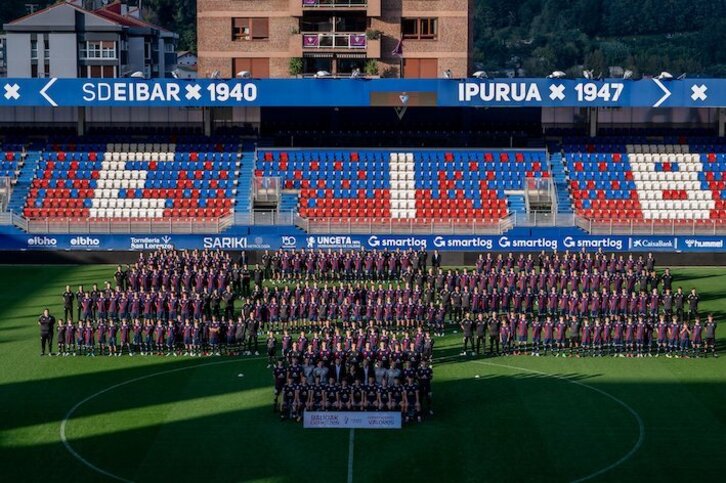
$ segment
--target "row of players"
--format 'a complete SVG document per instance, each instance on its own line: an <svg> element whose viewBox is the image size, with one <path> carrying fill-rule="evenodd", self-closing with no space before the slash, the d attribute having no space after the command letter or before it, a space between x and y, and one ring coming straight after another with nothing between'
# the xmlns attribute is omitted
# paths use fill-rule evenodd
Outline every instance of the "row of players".
<svg viewBox="0 0 726 483"><path fill-rule="evenodd" d="M426 321L432 325L449 314L458 322L464 312L514 311L518 313L599 317L603 315L656 315L662 310L668 317L673 313L683 317L687 306L690 319L697 314L700 297L694 288L686 295L680 286L674 294L667 286L661 293L655 286L650 293L602 288L600 292L562 289L560 293L553 287L548 293L543 289L535 292L529 288L522 291L501 284L498 289L481 291L476 286L471 292L467 286L449 291L446 287L437 293L429 287L422 291L417 287L390 284L371 287L362 282L333 286L312 284L257 288L250 298L242 297L242 315L246 318L252 313L261 321L272 324L327 319L348 321L375 320L387 322L405 320ZM199 319L203 317L234 318L236 310L235 303L237 297L230 287L222 293L202 291L198 293L155 291L141 293L122 291L118 286L114 291L107 282L105 290L99 290L97 286L87 293L81 287L75 296L68 286L63 294L64 319L73 318L73 297L82 297L78 309L78 319L176 319L178 314L184 319Z"/></svg>
<svg viewBox="0 0 726 483"><path fill-rule="evenodd" d="M370 359L364 359L361 368L349 363L350 371L344 372L340 359L336 358L334 366L326 368L320 360L316 368L308 373L295 357L292 363L285 364L284 359L279 359L273 370L274 386L275 384L273 410L280 410L281 420L290 419L301 420L304 411L399 411L403 414L405 423L415 420L421 421L422 409L433 415L431 383L433 378L433 369L429 359L422 360L416 365L410 361L406 361L402 369L394 362L388 370L382 368L380 362L375 362L375 369L367 364Z"/></svg>
<svg viewBox="0 0 726 483"><path fill-rule="evenodd" d="M259 354L260 326L255 318L223 321L214 318L209 321L142 321L138 319L132 323L124 319L119 323L101 320L94 324L91 320L77 322L57 320L46 309L39 319L41 331L41 355L45 355L46 345L52 354L53 329L57 329L58 355L120 355L125 352L131 355L163 354L176 356L180 353L192 356L207 354L217 355L226 354ZM286 329L279 342L273 331L268 331L265 345L268 356L274 356L280 344L283 356L290 361L294 358L303 358L316 362L321 359L327 364L336 357L345 360L353 353L355 359L359 353L363 359L374 357L386 367L391 362L401 363L412 358L412 354L432 354L434 342L429 333L420 328L414 333L403 332L396 334L385 329L381 331L371 323L365 328L347 329L344 334L327 320L325 325L308 337L303 330L295 340Z"/></svg>
<svg viewBox="0 0 726 483"><path fill-rule="evenodd" d="M481 354L482 345L486 346L487 335L489 342L489 353L493 355L530 354L536 356L550 352L556 356L580 355L647 356L663 354L667 356L706 356L710 353L716 358L716 334L717 324L711 313L703 324L697 316L692 324L674 314L668 320L663 313L656 320L643 317L623 317L585 318L560 316L557 320L550 316L542 318L513 313L501 317L494 311L487 319L480 313L473 319L467 316L460 325L463 333L463 347L461 355L467 355L469 351Z"/></svg>
<svg viewBox="0 0 726 483"><path fill-rule="evenodd" d="M404 422L422 421L422 393L428 402L428 414L433 415L430 403L431 399L430 385L423 387L409 377L403 385L397 377L390 386L385 378L381 384L376 384L374 377L369 378L368 384L361 384L359 380L350 385L347 378L336 384L331 377L327 385L321 384L319 379L315 379L314 384L308 384L306 378L302 376L300 384L289 379L279 391L282 395L278 408L281 414L281 420L291 419L300 422L305 411L398 411L402 413Z"/></svg>
<svg viewBox="0 0 726 483"><path fill-rule="evenodd" d="M650 255L646 260L622 262L624 270L611 269L606 257L600 254L563 254L564 262L553 263L550 259L559 260L559 254L548 255L543 253L538 256L539 273L534 269L534 257L520 255L516 262L511 254L506 258L481 255L475 270L440 270L436 267L425 271L404 270L396 278L408 286L417 287L422 291L429 287L438 293L444 290L453 293L458 286L462 293L467 286L471 293L477 287L481 294L502 286L524 293L529 287L535 294L544 289L549 294L554 287L558 293L564 291L599 291L603 288L620 293L624 287L628 292L650 291L662 282L664 289L672 289L672 276L668 269L660 276L656 276L654 269L655 260ZM177 292L217 294L221 297L225 291L237 295L250 296L250 275L247 266L232 262L228 253L213 251L195 252L160 250L149 255L141 254L138 262L124 270L119 265L114 276L117 288L135 293ZM94 306L101 291L95 286L88 295L81 289L74 294L68 287L64 296L64 304L71 307L74 302L80 307L84 298L89 295ZM305 256L360 256L364 255L393 256L396 252L330 252L326 253L308 252ZM254 270L255 287L261 287L267 270L258 266ZM292 282L294 278L283 274L276 278L282 282ZM357 280L371 279L363 274Z"/></svg>
<svg viewBox="0 0 726 483"><path fill-rule="evenodd" d="M311 278L324 280L357 279L380 280L397 278L407 271L422 272L429 266L437 270L441 264L441 256L436 250L432 253L429 265L429 255L424 247L416 251L411 249L390 251L386 249L340 251L303 249L299 250L279 250L273 253L265 251L261 258L261 267L266 277L275 279L296 278ZM655 266L655 260L651 253L646 258L611 254L610 258L600 251L594 254L582 252L578 253L565 252L561 254L554 252L550 254L543 251L536 255L520 254L516 259L512 253L493 256L489 253L480 255L475 265L476 273L514 269L528 272L536 267L543 271L556 270L579 271L597 269L601 272L622 273L629 271L640 272L644 270L652 272Z"/></svg>

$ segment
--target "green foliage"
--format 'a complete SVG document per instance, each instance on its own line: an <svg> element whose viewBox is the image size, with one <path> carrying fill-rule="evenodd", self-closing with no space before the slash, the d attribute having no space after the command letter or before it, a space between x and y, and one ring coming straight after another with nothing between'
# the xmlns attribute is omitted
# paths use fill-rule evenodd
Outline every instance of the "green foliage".
<svg viewBox="0 0 726 483"><path fill-rule="evenodd" d="M379 30L375 29L370 29L366 30L366 36L368 40L377 40L381 38L382 34L383 33Z"/></svg>
<svg viewBox="0 0 726 483"><path fill-rule="evenodd" d="M646 74L653 74L665 70L717 76L726 71L726 50L722 48L726 37L726 1L695 2L684 0L476 0L474 59L489 71L522 66L530 76L543 76L554 70L579 72L583 67L607 74L607 67L617 65Z"/></svg>
<svg viewBox="0 0 726 483"><path fill-rule="evenodd" d="M299 57L294 57L290 59L289 64L288 71L291 76L296 76L301 74L303 70L303 59Z"/></svg>
<svg viewBox="0 0 726 483"><path fill-rule="evenodd" d="M364 68L365 74L368 75L372 76L379 75L378 63L375 59L370 59L366 61Z"/></svg>
<svg viewBox="0 0 726 483"><path fill-rule="evenodd" d="M155 23L179 35L178 50L188 50L196 53L196 0L145 0L143 4L144 9L143 14L145 20Z"/></svg>

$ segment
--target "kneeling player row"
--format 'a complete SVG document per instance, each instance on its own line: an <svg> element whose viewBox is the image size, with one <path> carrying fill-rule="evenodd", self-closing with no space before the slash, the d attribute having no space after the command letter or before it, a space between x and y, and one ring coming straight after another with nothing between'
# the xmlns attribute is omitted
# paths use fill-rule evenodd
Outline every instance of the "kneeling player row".
<svg viewBox="0 0 726 483"><path fill-rule="evenodd" d="M408 377L403 384L398 377L390 385L385 377L378 385L374 376L370 377L367 384L362 384L359 379L350 386L344 377L340 383L335 383L335 378L331 377L327 385L322 384L318 377L312 385L308 383L303 375L299 383L295 383L290 377L279 391L283 397L278 405L282 420L291 419L301 421L304 411L401 411L405 422L421 421L422 413L422 398L426 400L429 412L432 416L430 379L426 384L416 383L413 377ZM276 389L276 402L278 393Z"/></svg>

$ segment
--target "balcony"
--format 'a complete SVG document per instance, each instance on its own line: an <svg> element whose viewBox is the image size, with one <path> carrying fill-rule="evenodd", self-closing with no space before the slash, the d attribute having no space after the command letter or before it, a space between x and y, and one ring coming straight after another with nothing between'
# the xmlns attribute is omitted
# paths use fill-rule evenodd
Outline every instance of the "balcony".
<svg viewBox="0 0 726 483"><path fill-rule="evenodd" d="M326 10L345 11L367 11L368 16L377 17L381 15L381 0L290 0L290 12L292 16L301 16L303 11L322 11Z"/></svg>
<svg viewBox="0 0 726 483"><path fill-rule="evenodd" d="M372 40L367 38L365 33L334 33L308 33L296 34L291 37L290 44L290 49L291 55L297 57L301 56L303 52L342 52L346 53L357 52L365 53L368 58L380 58L380 40L376 39Z"/></svg>

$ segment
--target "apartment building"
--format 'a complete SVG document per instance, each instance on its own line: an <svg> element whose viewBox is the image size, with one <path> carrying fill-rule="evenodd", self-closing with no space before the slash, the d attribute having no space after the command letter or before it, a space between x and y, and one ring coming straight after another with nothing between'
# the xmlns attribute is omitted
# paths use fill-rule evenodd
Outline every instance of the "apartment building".
<svg viewBox="0 0 726 483"><path fill-rule="evenodd" d="M309 76L321 71L346 77L358 69L363 74L387 77L434 78L449 70L455 78L470 75L473 46L472 23L474 0L197 0L199 77L219 76L227 79L245 71L255 78Z"/></svg>
<svg viewBox="0 0 726 483"><path fill-rule="evenodd" d="M177 35L162 28L144 21L138 15L138 10L129 10L126 0L119 0L112 2L98 2L98 7L91 10L82 7L83 2L74 0L66 2L60 2L6 24L5 55L8 77L99 77L104 78L123 77L139 71L146 77L170 77L176 66L176 49Z"/></svg>

